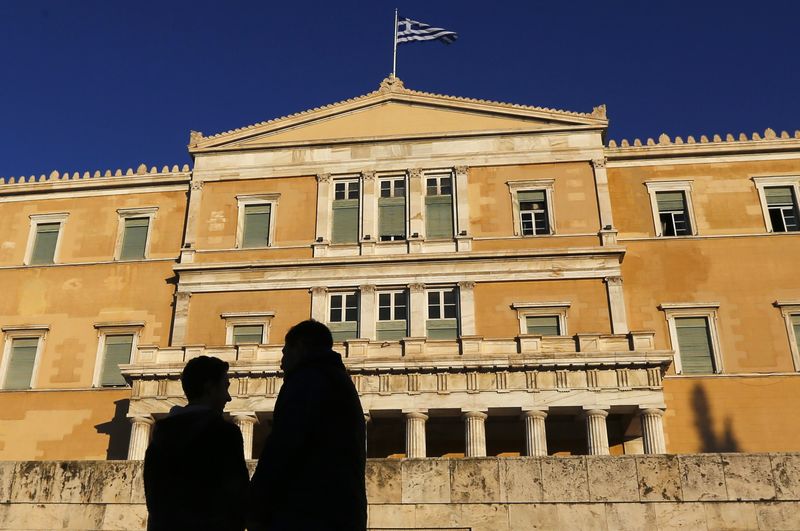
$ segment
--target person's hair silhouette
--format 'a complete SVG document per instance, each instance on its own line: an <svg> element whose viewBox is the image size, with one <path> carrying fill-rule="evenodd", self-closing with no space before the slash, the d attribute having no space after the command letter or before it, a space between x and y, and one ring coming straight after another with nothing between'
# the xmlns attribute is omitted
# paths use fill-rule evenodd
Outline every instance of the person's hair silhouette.
<svg viewBox="0 0 800 531"><path fill-rule="evenodd" d="M248 529L257 531L266 530L362 531L366 529L365 452L365 422L358 394L343 365L341 356L332 350L333 342L331 333L325 325L312 319L296 324L286 335L281 366L286 374L275 405L272 430L266 441L251 483L252 507Z"/></svg>
<svg viewBox="0 0 800 531"><path fill-rule="evenodd" d="M244 529L248 480L241 433L237 427L223 419L222 413L226 403L232 400L228 391L228 363L213 357L201 356L188 361L181 376L181 383L189 403L186 407L174 406L168 416L156 422L152 440L147 450L144 465L145 494L149 514L148 531L183 529L225 531L240 531Z"/></svg>

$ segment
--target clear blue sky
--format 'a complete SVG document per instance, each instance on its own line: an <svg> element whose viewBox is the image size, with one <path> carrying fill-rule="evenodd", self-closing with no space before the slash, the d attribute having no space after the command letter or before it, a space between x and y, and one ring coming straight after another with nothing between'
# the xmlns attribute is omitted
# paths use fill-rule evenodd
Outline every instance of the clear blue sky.
<svg viewBox="0 0 800 531"><path fill-rule="evenodd" d="M391 69L392 19L395 5L405 16L457 31L460 39L451 46L434 43L400 45L397 75L412 89L588 112L600 102L608 105L611 138L724 133L800 129L800 1L543 1L403 0L281 2L248 0L70 1L0 0L0 176L40 174L53 170L76 171L190 162L186 147L190 128L211 134L373 91Z"/></svg>

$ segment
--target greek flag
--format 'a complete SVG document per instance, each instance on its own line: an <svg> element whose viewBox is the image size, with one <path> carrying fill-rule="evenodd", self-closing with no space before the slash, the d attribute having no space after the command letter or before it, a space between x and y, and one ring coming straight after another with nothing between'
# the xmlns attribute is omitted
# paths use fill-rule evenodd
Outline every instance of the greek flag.
<svg viewBox="0 0 800 531"><path fill-rule="evenodd" d="M396 44L417 41L427 41L438 40L446 44L454 42L457 38L457 33L441 28L431 27L430 25L406 18L400 18L398 22L396 38Z"/></svg>

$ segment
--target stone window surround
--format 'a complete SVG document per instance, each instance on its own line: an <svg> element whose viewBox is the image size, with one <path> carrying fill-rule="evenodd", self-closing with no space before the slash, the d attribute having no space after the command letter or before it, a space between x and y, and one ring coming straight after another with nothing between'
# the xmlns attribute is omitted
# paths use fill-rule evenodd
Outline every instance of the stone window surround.
<svg viewBox="0 0 800 531"><path fill-rule="evenodd" d="M531 316L557 316L559 321L560 336L568 336L567 319L567 314L572 302L567 301L558 301L556 302L519 302L512 303L511 307L516 310L519 323L520 335L528 335L527 328L526 317Z"/></svg>
<svg viewBox="0 0 800 531"><path fill-rule="evenodd" d="M790 344L790 350L794 366L794 370L800 372L800 349L798 349L798 342L800 338L795 337L794 327L792 321L792 316L800 315L800 300L777 300L772 304L779 309L784 319L788 337Z"/></svg>
<svg viewBox="0 0 800 531"><path fill-rule="evenodd" d="M153 224L159 207L145 207L143 208L126 208L116 209L119 217L114 256L115 261L121 260L121 256L123 244L125 224L125 220L129 218L142 218L146 217L149 219L148 226L148 230L145 244L144 255L145 259L149 258L150 245L153 228Z"/></svg>
<svg viewBox="0 0 800 531"><path fill-rule="evenodd" d="M0 390L5 389L5 381L10 360L11 350L13 340L19 338L29 338L38 337L38 343L31 379L30 387L35 389L37 381L38 372L45 343L49 329L49 325L22 325L16 326L1 327L4 334L3 353L0 362Z"/></svg>
<svg viewBox="0 0 800 531"><path fill-rule="evenodd" d="M111 322L109 323L95 323L94 326L97 331L98 337L98 343L92 381L92 387L98 388L102 387L100 380L101 377L105 351L105 341L107 336L112 335L132 335L133 339L131 347L131 359L136 350L139 340L140 334L146 323L142 322Z"/></svg>
<svg viewBox="0 0 800 531"><path fill-rule="evenodd" d="M552 235L556 235L555 216L555 211L553 199L554 187L555 179L538 179L536 180L528 180L506 181L512 201L513 231L514 236L522 238L532 238ZM549 230L549 234L537 235L523 235L522 230L520 216L520 209L518 197L519 191L544 190L546 198Z"/></svg>
<svg viewBox="0 0 800 531"><path fill-rule="evenodd" d="M245 249L243 246L245 214L245 206L249 205L270 204L269 229L267 248L275 246L275 230L280 193L264 193L260 194L251 194L237 195L237 223L235 249ZM265 247L249 247L246 249L256 249Z"/></svg>
<svg viewBox="0 0 800 531"><path fill-rule="evenodd" d="M663 238L678 238L687 237L686 235L676 236L664 236L662 232L660 218L657 200L656 192L683 191L686 202L687 213L691 230L691 236L697 236L699 233L695 218L692 197L693 180L670 180L668 181L648 181L644 183L647 188L649 196L653 222L656 237Z"/></svg>
<svg viewBox="0 0 800 531"><path fill-rule="evenodd" d="M708 324L711 341L712 357L714 368L714 374L721 374L724 370L718 331L718 309L720 305L718 302L701 302L697 303L662 303L657 307L664 312L668 323L668 328L671 345L675 353L673 364L676 374L682 374L682 368L675 317L706 317Z"/></svg>
<svg viewBox="0 0 800 531"><path fill-rule="evenodd" d="M59 263L60 250L63 239L64 226L69 215L69 213L64 212L62 213L36 214L29 215L30 221L30 225L28 239L23 264L30 265L32 257L36 235L36 229L39 224L54 223L58 223L61 225L57 237L53 260L53 263Z"/></svg>
<svg viewBox="0 0 800 531"><path fill-rule="evenodd" d="M765 187L785 186L789 186L793 188L795 202L800 202L800 176L796 175L787 175L785 176L775 176L751 177L757 190L764 220L765 226L768 233L774 233L771 220L769 214L766 198ZM800 204L795 206L800 208Z"/></svg>
<svg viewBox="0 0 800 531"><path fill-rule="evenodd" d="M275 311L267 311L263 312L229 312L223 313L219 316L225 321L226 331L225 345L233 345L234 333L234 327L238 325L259 325L263 326L261 345L269 343L271 322L275 315Z"/></svg>

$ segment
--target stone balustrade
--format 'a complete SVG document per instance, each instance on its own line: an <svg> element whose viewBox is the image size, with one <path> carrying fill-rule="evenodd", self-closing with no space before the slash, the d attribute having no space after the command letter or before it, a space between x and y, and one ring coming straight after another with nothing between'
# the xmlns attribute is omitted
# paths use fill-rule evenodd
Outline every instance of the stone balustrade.
<svg viewBox="0 0 800 531"><path fill-rule="evenodd" d="M556 458L512 458L368 460L366 479L369 503L369 526L371 530L470 529L474 531L526 531L534 528L579 530L600 529L800 529L800 453L788 454L714 454L667 456L591 456ZM143 529L146 524L141 462L126 461L80 462L0 462L0 529Z"/></svg>

